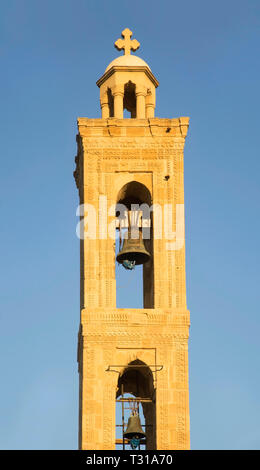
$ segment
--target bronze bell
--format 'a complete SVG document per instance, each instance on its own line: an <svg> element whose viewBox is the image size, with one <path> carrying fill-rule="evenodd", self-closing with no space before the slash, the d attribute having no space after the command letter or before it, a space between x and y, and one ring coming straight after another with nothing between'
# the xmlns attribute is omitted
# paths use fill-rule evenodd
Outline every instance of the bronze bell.
<svg viewBox="0 0 260 470"><path fill-rule="evenodd" d="M131 238L131 230L128 231L128 238L124 238L122 250L118 254L116 258L117 262L121 264L125 261L134 261L136 266L137 265L143 264L150 260L151 256L149 252L145 248L142 236L142 231L137 228L138 233L137 238Z"/></svg>
<svg viewBox="0 0 260 470"><path fill-rule="evenodd" d="M124 438L131 439L135 437L139 439L144 439L146 436L143 430L142 429L139 415L137 413L135 414L130 416L128 420L127 428L123 435L124 435Z"/></svg>

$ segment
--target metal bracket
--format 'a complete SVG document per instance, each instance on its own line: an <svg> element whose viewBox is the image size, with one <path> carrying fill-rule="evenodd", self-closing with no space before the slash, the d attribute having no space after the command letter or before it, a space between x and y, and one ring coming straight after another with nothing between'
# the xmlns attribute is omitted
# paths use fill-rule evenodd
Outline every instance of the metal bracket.
<svg viewBox="0 0 260 470"><path fill-rule="evenodd" d="M160 371L163 369L163 365L159 365L153 364L154 365L145 364L139 365L141 364L129 364L125 365L109 365L106 371L111 372L115 372L119 374L122 373L119 371L111 368L125 368L123 369L131 368L135 368L133 369L140 368L150 368L152 373ZM155 368L155 370L152 370L152 368Z"/></svg>

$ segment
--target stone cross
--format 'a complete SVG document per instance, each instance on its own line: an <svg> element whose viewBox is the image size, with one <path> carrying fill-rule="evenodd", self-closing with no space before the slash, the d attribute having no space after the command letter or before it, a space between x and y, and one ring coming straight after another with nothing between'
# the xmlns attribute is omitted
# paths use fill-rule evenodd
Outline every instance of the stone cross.
<svg viewBox="0 0 260 470"><path fill-rule="evenodd" d="M135 39L131 41L132 31L129 31L131 30L127 28L123 30L121 34L124 39L119 38L114 44L117 49L120 50L124 49L124 51L125 55L129 55L131 54L131 50L135 51L140 47L140 43Z"/></svg>

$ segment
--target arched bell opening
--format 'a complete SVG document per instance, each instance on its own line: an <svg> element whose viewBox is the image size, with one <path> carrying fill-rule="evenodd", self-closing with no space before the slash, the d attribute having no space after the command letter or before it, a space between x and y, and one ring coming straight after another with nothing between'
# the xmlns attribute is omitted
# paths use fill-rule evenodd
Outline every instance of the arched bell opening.
<svg viewBox="0 0 260 470"><path fill-rule="evenodd" d="M116 270L117 292L117 307L122 308L154 308L154 277L153 254L153 230L151 206L152 203L151 194L146 186L136 181L131 181L122 187L119 192L116 203L117 228L119 235L116 245ZM123 305L118 301L121 296L121 292L119 288L122 284L120 280L120 274L123 279L123 284L128 286L128 291L122 297L123 301ZM126 302L129 297L131 302L136 300L136 305L127 305ZM142 285L141 298L136 298L141 283ZM134 282L138 275L138 282ZM133 289L131 293L131 286Z"/></svg>
<svg viewBox="0 0 260 470"><path fill-rule="evenodd" d="M109 117L114 117L114 98L113 96L110 88L108 88L107 91L108 102L109 112Z"/></svg>
<svg viewBox="0 0 260 470"><path fill-rule="evenodd" d="M123 186L120 190L117 197L117 203L119 204L121 203L126 205L129 210L132 204L138 203L141 204L146 203L150 208L152 201L151 194L147 187L143 184L139 182L135 181L131 181Z"/></svg>
<svg viewBox="0 0 260 470"><path fill-rule="evenodd" d="M153 374L150 368L143 362L138 359L129 363L122 374L119 376L116 396L117 406L117 414L116 418L117 432L117 445L124 449L130 449L130 439L135 432L139 433L140 441L140 449L145 449L156 450L156 397L154 385ZM133 414L132 410L136 410L139 419L130 421Z"/></svg>
<svg viewBox="0 0 260 470"><path fill-rule="evenodd" d="M130 81L124 85L124 92L123 105L123 109L128 111L130 113L130 117L132 118L136 118L136 88L135 84Z"/></svg>

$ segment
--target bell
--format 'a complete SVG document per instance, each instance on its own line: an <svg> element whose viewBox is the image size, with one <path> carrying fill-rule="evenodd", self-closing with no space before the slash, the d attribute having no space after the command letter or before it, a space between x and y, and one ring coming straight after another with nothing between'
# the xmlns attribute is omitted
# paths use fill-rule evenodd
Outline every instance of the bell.
<svg viewBox="0 0 260 470"><path fill-rule="evenodd" d="M143 264L150 260L151 256L149 252L145 248L144 243L142 237L142 232L138 229L139 234L138 238L130 238L131 234L129 230L128 238L124 238L122 250L118 254L116 258L117 262L121 264L125 261L133 261L137 265Z"/></svg>
<svg viewBox="0 0 260 470"><path fill-rule="evenodd" d="M140 418L138 414L134 414L129 417L126 431L124 433L124 438L131 439L135 437L139 438L137 439L142 439L146 437L146 436L142 429L140 421Z"/></svg>

